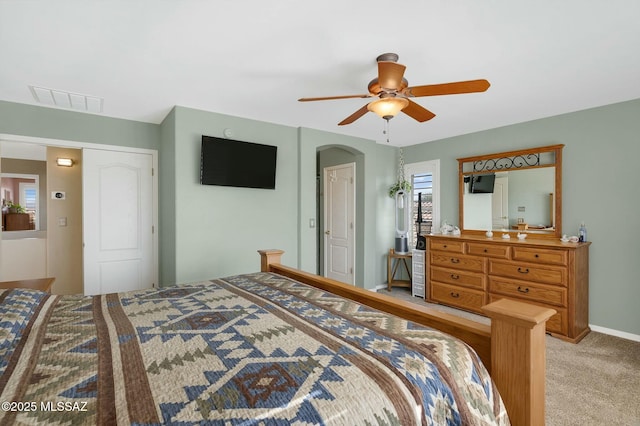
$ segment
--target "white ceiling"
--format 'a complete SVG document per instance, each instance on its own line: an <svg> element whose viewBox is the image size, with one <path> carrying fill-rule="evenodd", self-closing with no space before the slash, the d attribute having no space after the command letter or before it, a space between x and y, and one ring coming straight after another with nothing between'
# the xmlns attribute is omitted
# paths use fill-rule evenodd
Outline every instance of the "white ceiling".
<svg viewBox="0 0 640 426"><path fill-rule="evenodd" d="M492 84L485 93L417 98L413 99L436 114L435 118L422 124L401 113L390 122L390 143L399 147L589 108L640 97L640 0L492 0L409 0L398 2L375 0L325 0L312 3L298 0L128 1L55 0L47 1L0 0L0 100L36 104L28 85L73 92L104 99L102 115L159 124L175 104L188 107L297 127L302 126L386 142L383 120L371 112L347 127L336 125L367 102L367 98L300 103L297 98L367 93L367 83L377 75L375 58L381 53L396 52L407 69L405 75L411 86L484 78Z"/></svg>

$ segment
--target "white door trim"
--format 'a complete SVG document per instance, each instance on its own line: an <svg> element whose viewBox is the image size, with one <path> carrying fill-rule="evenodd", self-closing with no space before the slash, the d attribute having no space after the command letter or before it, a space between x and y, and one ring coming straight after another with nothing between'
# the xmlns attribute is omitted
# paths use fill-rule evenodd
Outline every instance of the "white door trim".
<svg viewBox="0 0 640 426"><path fill-rule="evenodd" d="M78 141L70 141L66 140L35 137L7 134L0 133L0 142L4 141L26 143L49 146L81 149L86 148L125 152L140 153L145 153L152 156L152 165L154 173L152 179L153 188L152 192L153 202L153 217L152 219L154 228L152 249L153 251L153 282L159 287L159 271L158 267L159 263L158 226L158 151L151 149L102 144Z"/></svg>

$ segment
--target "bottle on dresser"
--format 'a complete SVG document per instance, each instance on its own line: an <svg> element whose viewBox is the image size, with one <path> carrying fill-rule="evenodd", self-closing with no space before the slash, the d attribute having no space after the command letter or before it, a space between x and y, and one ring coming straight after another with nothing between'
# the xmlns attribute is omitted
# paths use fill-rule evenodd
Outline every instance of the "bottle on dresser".
<svg viewBox="0 0 640 426"><path fill-rule="evenodd" d="M579 230L579 242L586 242L587 240L587 232L586 227L584 222L583 221L580 225Z"/></svg>

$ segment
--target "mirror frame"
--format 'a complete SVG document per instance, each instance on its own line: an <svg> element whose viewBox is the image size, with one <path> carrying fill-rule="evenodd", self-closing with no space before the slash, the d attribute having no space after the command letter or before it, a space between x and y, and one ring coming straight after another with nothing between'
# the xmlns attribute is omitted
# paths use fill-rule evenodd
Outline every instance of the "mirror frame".
<svg viewBox="0 0 640 426"><path fill-rule="evenodd" d="M505 166L495 170L501 171L530 169L555 166L555 184L554 201L555 205L554 220L554 232L543 233L543 232L532 234L531 237L540 238L560 238L562 235L562 156L563 144L553 145L527 149L510 151L476 156L462 158L458 158L459 182L459 221L461 232L468 234L484 235L487 230L477 230L465 229L463 221L464 213L463 199L464 191L464 175L484 173L491 170L486 169L474 172L464 171L464 164L480 161L507 159L514 157L537 155L550 152L554 154L554 158L553 163L540 164L534 165L523 165ZM520 232L517 230L499 231L502 233L508 232L510 234Z"/></svg>

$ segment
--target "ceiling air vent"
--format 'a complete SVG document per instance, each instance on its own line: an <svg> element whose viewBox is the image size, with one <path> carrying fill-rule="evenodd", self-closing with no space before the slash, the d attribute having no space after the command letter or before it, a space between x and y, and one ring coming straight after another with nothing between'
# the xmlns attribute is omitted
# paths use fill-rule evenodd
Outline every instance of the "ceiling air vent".
<svg viewBox="0 0 640 426"><path fill-rule="evenodd" d="M29 89L37 102L50 106L92 113L102 113L104 100L103 98L87 95L75 93L29 85Z"/></svg>

